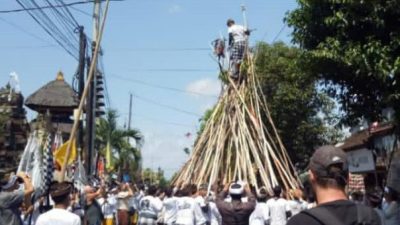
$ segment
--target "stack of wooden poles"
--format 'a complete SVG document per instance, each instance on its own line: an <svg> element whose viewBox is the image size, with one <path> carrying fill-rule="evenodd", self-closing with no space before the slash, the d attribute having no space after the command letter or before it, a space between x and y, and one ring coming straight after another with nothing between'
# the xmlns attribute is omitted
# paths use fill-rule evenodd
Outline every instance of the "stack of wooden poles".
<svg viewBox="0 0 400 225"><path fill-rule="evenodd" d="M172 182L175 186L180 187L190 184L206 184L226 183L238 180L247 182L258 189L263 186L271 193L274 186L278 185L287 190L298 188L300 183L288 154L282 143L270 114L265 97L260 86L255 69L253 56L248 53L241 72L244 79L240 82L228 78L228 83L215 106L211 116L206 122L204 129L196 141L190 158Z"/></svg>

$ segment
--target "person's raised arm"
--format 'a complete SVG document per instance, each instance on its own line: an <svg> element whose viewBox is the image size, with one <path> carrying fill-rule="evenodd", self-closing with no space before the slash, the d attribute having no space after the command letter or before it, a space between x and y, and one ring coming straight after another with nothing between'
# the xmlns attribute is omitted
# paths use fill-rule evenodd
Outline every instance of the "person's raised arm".
<svg viewBox="0 0 400 225"><path fill-rule="evenodd" d="M86 198L87 202L92 202L92 201L100 196L101 196L101 195L103 191L103 187L100 187L96 192L90 193L86 193Z"/></svg>
<svg viewBox="0 0 400 225"><path fill-rule="evenodd" d="M31 205L31 196L34 191L34 187L33 186L30 177L25 173L21 172L17 174L17 178L18 177L23 180L24 186L24 202L26 207L29 208Z"/></svg>
<svg viewBox="0 0 400 225"><path fill-rule="evenodd" d="M223 189L220 193L217 194L217 200L224 201L224 200L226 197L228 193L229 189L230 183L226 183Z"/></svg>
<svg viewBox="0 0 400 225"><path fill-rule="evenodd" d="M250 202L254 201L254 202L256 201L255 196L251 190L249 184L245 184L244 189L246 196L247 198L248 196L248 201Z"/></svg>
<svg viewBox="0 0 400 225"><path fill-rule="evenodd" d="M244 209L250 212L252 212L255 208L256 204L256 200L254 195L250 188L249 184L245 184L244 189L247 199L248 197L248 202L244 203Z"/></svg>
<svg viewBox="0 0 400 225"><path fill-rule="evenodd" d="M134 194L134 193L130 185L128 183L126 184L128 192L128 197L132 197Z"/></svg>
<svg viewBox="0 0 400 225"><path fill-rule="evenodd" d="M21 178L23 180L24 186L24 195L25 197L29 197L29 199L31 195L34 191L34 187L33 187L30 177L25 173L21 172L17 174L17 177Z"/></svg>

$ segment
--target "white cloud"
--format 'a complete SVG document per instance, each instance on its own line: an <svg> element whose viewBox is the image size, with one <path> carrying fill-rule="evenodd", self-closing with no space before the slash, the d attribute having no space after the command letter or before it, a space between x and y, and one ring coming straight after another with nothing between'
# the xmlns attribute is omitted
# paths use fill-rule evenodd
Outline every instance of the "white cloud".
<svg viewBox="0 0 400 225"><path fill-rule="evenodd" d="M205 78L207 79L202 79L194 81L195 82L189 83L186 87L186 91L200 94L205 95L214 96L218 96L220 92L221 88L221 86L220 81L213 79ZM192 95L199 97L199 95L195 94Z"/></svg>
<svg viewBox="0 0 400 225"><path fill-rule="evenodd" d="M171 6L168 10L169 13L171 14L175 14L180 12L184 9L180 6L181 5L175 4Z"/></svg>
<svg viewBox="0 0 400 225"><path fill-rule="evenodd" d="M185 162L187 161L188 157L184 152L183 149L191 146L193 140L184 136L184 132L182 135L172 134L168 134L156 131L156 133L152 132L146 132L144 133L146 140L142 152L143 160L143 164L144 168L151 168L155 170L159 167L164 170L164 173L167 178L169 178L182 167Z"/></svg>

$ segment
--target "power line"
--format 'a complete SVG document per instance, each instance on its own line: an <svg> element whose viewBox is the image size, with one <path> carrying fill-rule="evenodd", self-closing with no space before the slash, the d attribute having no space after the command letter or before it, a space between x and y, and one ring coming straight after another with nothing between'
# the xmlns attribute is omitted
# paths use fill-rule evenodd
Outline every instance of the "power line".
<svg viewBox="0 0 400 225"><path fill-rule="evenodd" d="M72 52L77 51L78 51L76 47L72 43L69 39L65 34L71 34L69 29L73 30L74 28L73 26L68 28L68 26L65 22L63 18L60 19L57 14L52 9L52 12L59 23L63 26L64 26L64 31L61 31L60 29L50 18L43 10L39 9L38 12L28 11L28 13L46 32L55 39L60 46L61 46L68 52L72 55ZM16 1L24 8L30 7L34 6L39 7L37 3L35 1L31 0L31 3L25 2L23 5L20 0ZM72 34L72 38L74 39L74 34ZM50 6L52 4L47 1L48 2ZM68 45L70 48L67 48ZM72 47L73 50L71 50L71 47Z"/></svg>
<svg viewBox="0 0 400 225"><path fill-rule="evenodd" d="M179 52L198 51L210 51L210 48L202 48L198 47L200 48L116 48L112 51L139 51L144 52L142 51L155 52Z"/></svg>
<svg viewBox="0 0 400 225"><path fill-rule="evenodd" d="M280 30L277 34L272 41L273 44L279 37L286 27L286 23L285 22Z"/></svg>
<svg viewBox="0 0 400 225"><path fill-rule="evenodd" d="M81 13L82 14L87 16L92 17L92 14L89 13L85 11L80 9L73 6L70 6L70 8L76 11Z"/></svg>
<svg viewBox="0 0 400 225"><path fill-rule="evenodd" d="M16 0L19 5L24 9L28 9L34 7L38 9L37 11L33 11L27 10L27 12L45 31L47 33L70 55L77 60L78 59L77 55L78 49L76 45L78 44L76 37L74 37L74 34L71 35L71 27L68 28L69 25L66 24L66 19L62 17L59 13L55 12L54 6L48 1L49 6L53 9L53 13L55 17L64 28L71 37L75 38L75 45L71 41L50 18L39 6L35 1L31 0L31 3L26 2L22 3L20 0Z"/></svg>
<svg viewBox="0 0 400 225"><path fill-rule="evenodd" d="M26 30L20 26L12 22L0 17L0 20L7 24L24 33L36 39L46 43L48 43L50 42L46 40Z"/></svg>
<svg viewBox="0 0 400 225"><path fill-rule="evenodd" d="M133 94L136 98L142 101L155 105L166 108L179 112L189 115L198 117L202 117L203 116L197 113L193 112L178 108L174 106L163 104L158 101L157 101Z"/></svg>
<svg viewBox="0 0 400 225"><path fill-rule="evenodd" d="M275 36L273 40L272 41L273 44L279 37L286 27L286 26L285 22L279 31ZM266 37L267 37L268 31L266 31L262 37L261 40L264 41L265 41Z"/></svg>
<svg viewBox="0 0 400 225"><path fill-rule="evenodd" d="M15 50L20 49L33 49L37 48L41 49L46 48L52 48L57 46L53 45L40 45L38 46L0 46L0 49L11 49Z"/></svg>
<svg viewBox="0 0 400 225"><path fill-rule="evenodd" d="M214 95L205 94L197 92L180 89L172 87L165 86L154 84L148 83L140 80L129 78L124 77L113 74L111 77L121 80L139 84L155 88L157 88L172 91L183 93L194 94L196 95L209 97L218 98L218 96Z"/></svg>
<svg viewBox="0 0 400 225"><path fill-rule="evenodd" d="M64 34L68 35L70 39L74 40L75 43L79 43L77 36L73 31L77 28L79 27L79 25L71 14L69 14L65 11L62 12L53 6L53 4L48 0L45 1L52 7L50 11L52 12L53 16L58 22L61 26L61 29L64 29ZM73 42L69 42L69 39L66 39L70 44L72 47L76 47L71 43ZM39 10L44 14L42 15L46 15L43 10ZM37 5L33 0L32 0L35 5ZM64 7L60 9L64 9L67 7Z"/></svg>
<svg viewBox="0 0 400 225"><path fill-rule="evenodd" d="M129 70L140 72L214 72L217 70L213 69L198 69L180 68L158 68L156 69L131 69Z"/></svg>
<svg viewBox="0 0 400 225"><path fill-rule="evenodd" d="M65 3L61 0L56 0L60 3L65 7L60 8L63 10L64 10L67 15L74 23L76 27L80 25L79 24L72 14L69 10Z"/></svg>
<svg viewBox="0 0 400 225"><path fill-rule="evenodd" d="M81 1L69 3L65 3L52 6L41 6L25 8L20 9L4 10L0 10L0 13L15 13L29 11L39 10L44 9L54 8L66 7L70 7L76 5L87 4L92 3L95 1L93 0L87 0L85 1ZM123 0L109 0L112 1L125 1Z"/></svg>
<svg viewBox="0 0 400 225"><path fill-rule="evenodd" d="M134 113L133 115L134 117L138 117L146 120L158 123L162 123L170 125L185 127L188 127L193 128L196 126L192 125L186 124L174 122L167 121L154 118L146 116L140 114ZM122 114L126 115L129 113L124 113Z"/></svg>

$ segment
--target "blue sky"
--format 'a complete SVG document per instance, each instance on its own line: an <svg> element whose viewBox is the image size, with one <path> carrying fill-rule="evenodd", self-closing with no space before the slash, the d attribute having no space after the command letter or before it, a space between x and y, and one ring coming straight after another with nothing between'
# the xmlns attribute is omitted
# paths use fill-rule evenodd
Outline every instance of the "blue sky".
<svg viewBox="0 0 400 225"><path fill-rule="evenodd" d="M189 132L195 135L199 122L199 116L216 102L220 84L217 78L218 66L210 55L209 43L221 34L226 36L226 20L233 17L239 24L243 21L240 9L241 4L246 4L249 27L257 30L252 33L251 44L262 40L271 43L283 27L283 19L286 12L296 7L296 0L269 1L262 0L126 0L111 3L102 44L104 51L103 59L111 103L111 107L117 109L120 114L119 122L122 127L127 120L129 108L129 93L134 93L132 126L141 130L145 137L145 144L143 148L144 166L152 168L162 167L168 177L178 170L188 158L182 149L191 146L196 136L184 137ZM54 78L59 69L64 72L66 79L70 84L78 63L52 40L33 20L26 12L0 14L0 86L6 85L10 72L14 71L19 74L21 88L25 97ZM80 24L85 26L86 33L91 36L91 18L75 9L70 10ZM21 7L13 0L3 0L0 10L17 9ZM277 39L290 43L290 30L286 26ZM80 10L91 14L92 6L89 4L76 6ZM31 119L37 115L30 111L27 116ZM184 110L190 113L185 113L171 108ZM174 91L167 88L182 90L184 92ZM189 92L203 93L203 95L196 95ZM65 0L67 4L74 0ZM166 88L156 88L161 86Z"/></svg>

